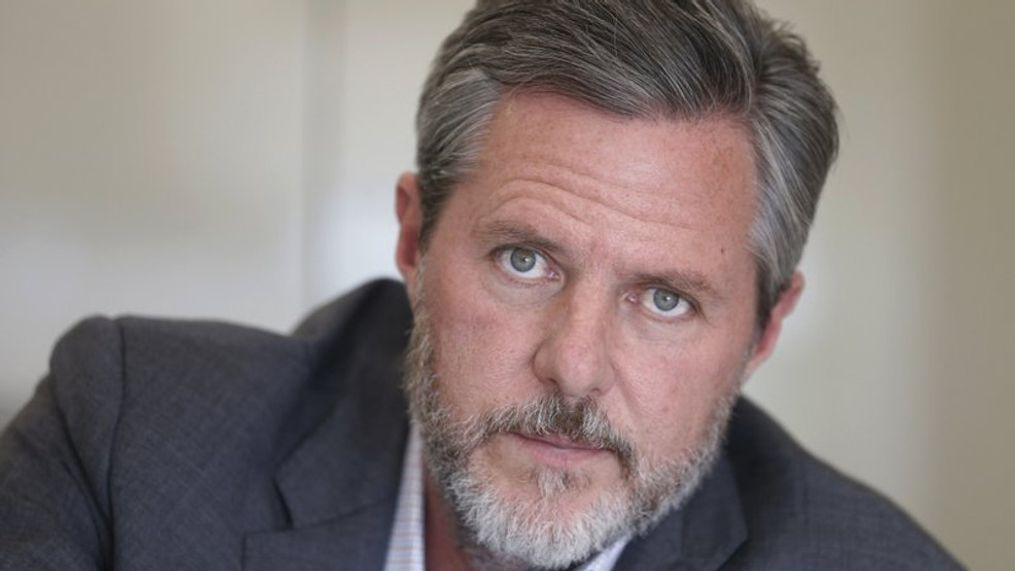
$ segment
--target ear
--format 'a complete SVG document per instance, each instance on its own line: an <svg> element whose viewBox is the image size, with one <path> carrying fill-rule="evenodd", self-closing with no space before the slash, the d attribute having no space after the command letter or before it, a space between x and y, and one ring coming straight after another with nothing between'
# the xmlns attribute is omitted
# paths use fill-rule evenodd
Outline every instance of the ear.
<svg viewBox="0 0 1015 571"><path fill-rule="evenodd" d="M768 322L756 341L743 378L746 379L770 356L774 349L781 330L783 320L793 311L804 288L804 275L798 271L792 275L789 286L783 291L771 312Z"/></svg>
<svg viewBox="0 0 1015 571"><path fill-rule="evenodd" d="M420 233L422 226L422 212L417 177L414 173L406 172L399 177L396 187L396 214L400 228L396 247L395 258L396 264L411 297L416 290L417 271L421 257L420 244Z"/></svg>

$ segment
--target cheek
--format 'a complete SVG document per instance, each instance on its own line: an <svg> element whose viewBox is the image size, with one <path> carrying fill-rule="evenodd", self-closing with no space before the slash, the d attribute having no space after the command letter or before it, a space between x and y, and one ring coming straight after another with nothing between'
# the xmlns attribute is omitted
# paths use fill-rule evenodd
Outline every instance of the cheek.
<svg viewBox="0 0 1015 571"><path fill-rule="evenodd" d="M625 421L632 426L632 437L640 445L643 453L659 458L670 457L696 446L701 442L721 401L738 386L742 354L731 347L711 345L700 341L692 345L670 350L640 350L630 349L624 353L635 357L626 359L626 366L621 366L622 377L616 388L614 398L624 410Z"/></svg>
<svg viewBox="0 0 1015 571"><path fill-rule="evenodd" d="M441 388L462 414L467 415L518 402L531 397L535 381L531 371L532 357L538 342L534 320L522 312L512 311L485 294L467 274L461 273L453 280L446 280L427 291L436 352L436 368Z"/></svg>

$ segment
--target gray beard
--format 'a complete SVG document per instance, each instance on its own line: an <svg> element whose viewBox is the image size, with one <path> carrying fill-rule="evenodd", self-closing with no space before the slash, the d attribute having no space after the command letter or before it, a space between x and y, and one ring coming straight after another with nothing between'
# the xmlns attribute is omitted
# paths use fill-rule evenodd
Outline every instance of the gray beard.
<svg viewBox="0 0 1015 571"><path fill-rule="evenodd" d="M441 382L435 372L436 351L423 293L423 275L420 271L414 314L415 323L407 355L406 388L412 418L421 431L427 470L447 506L455 516L459 542L479 568L537 567L549 569L564 568L585 560L627 535L645 533L690 496L718 457L729 415L738 395L740 385L724 397L714 411L702 441L688 453L667 462L650 464L624 436L614 429L594 399L588 398L570 404L560 393L546 394L532 401L498 409L458 421L440 392ZM591 506L564 518L558 500L592 485L582 473L558 469L533 469L529 476L540 492L536 501L505 500L484 468L471 462L474 452L496 435L513 432L538 435L558 434L614 453L622 469L623 484L603 491Z"/></svg>

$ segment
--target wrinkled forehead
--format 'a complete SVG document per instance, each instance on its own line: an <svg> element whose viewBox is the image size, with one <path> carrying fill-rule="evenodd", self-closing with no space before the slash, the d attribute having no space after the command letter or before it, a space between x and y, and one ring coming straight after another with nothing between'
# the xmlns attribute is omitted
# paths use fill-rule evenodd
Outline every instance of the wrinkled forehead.
<svg viewBox="0 0 1015 571"><path fill-rule="evenodd" d="M539 184L548 196L558 190L648 223L682 227L720 227L746 236L755 214L757 179L751 138L741 121L722 115L691 119L627 117L609 113L569 98L550 94L526 93L506 97L498 106L489 124L472 178L485 196L474 197L495 204L510 197L512 191Z"/></svg>

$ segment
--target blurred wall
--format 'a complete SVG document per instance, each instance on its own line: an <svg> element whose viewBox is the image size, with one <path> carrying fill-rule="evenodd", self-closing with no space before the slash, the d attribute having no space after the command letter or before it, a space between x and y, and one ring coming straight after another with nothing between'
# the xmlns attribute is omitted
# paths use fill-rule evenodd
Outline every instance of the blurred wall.
<svg viewBox="0 0 1015 571"><path fill-rule="evenodd" d="M202 0L69 2L65 0L0 0L0 418L20 406L43 371L53 339L86 313L154 313L181 316L217 316L284 327L303 309L300 291L305 28L301 3L272 0Z"/></svg>
<svg viewBox="0 0 1015 571"><path fill-rule="evenodd" d="M51 0L0 0L0 423L27 398L56 336L82 314L131 312L220 317L285 330L303 311L368 276L393 273L393 187L396 174L412 166L412 117L422 77L441 37L456 24L468 1L354 0L105 1L86 6ZM1015 392L1006 358L1015 351L1015 312L1006 292L1015 277L1014 193L1006 167L1015 157L1015 83L1008 60L1015 51L1015 4L1004 0L893 0L761 0L762 7L790 21L808 40L841 104L844 119L842 155L827 187L803 266L809 286L776 354L747 388L814 452L893 496L973 569L1008 569L1015 556L1007 536L1013 527L1015 462L1005 450L1015 422L1007 412Z"/></svg>

